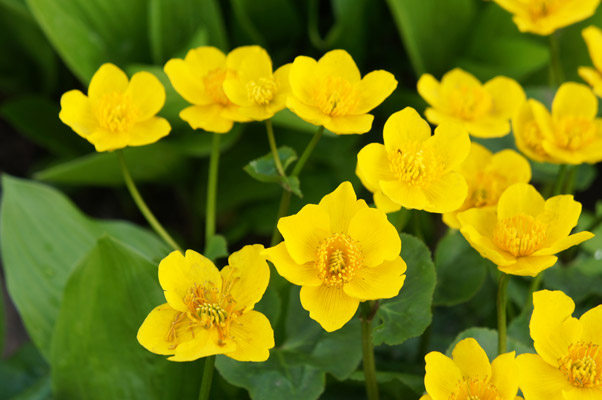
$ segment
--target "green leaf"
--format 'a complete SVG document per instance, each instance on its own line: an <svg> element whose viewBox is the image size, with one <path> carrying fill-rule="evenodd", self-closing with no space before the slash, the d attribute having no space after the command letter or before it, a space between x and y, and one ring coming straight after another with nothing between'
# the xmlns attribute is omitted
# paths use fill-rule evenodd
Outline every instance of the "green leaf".
<svg viewBox="0 0 602 400"><path fill-rule="evenodd" d="M3 289L4 285L0 275L0 349L4 350L4 345L7 331L6 326L5 308L4 297Z"/></svg>
<svg viewBox="0 0 602 400"><path fill-rule="evenodd" d="M424 376L396 372L384 371L376 371L376 379L379 384L380 392L391 392L393 393L388 393L392 398L399 399L415 398L424 392ZM356 371L348 378L351 380L365 383L365 375L363 371Z"/></svg>
<svg viewBox="0 0 602 400"><path fill-rule="evenodd" d="M121 240L137 251L158 263L171 249L149 231L124 222L110 221L95 221L82 214L62 193L45 185L4 175L2 180L3 188L3 195L0 213L0 242L7 287L12 300L15 304L32 340L38 347L44 356L49 357L50 342L61 300L64 286L73 268L90 250L95 244L98 238L108 234Z"/></svg>
<svg viewBox="0 0 602 400"><path fill-rule="evenodd" d="M18 395L12 398L11 400L52 400L51 380L49 374L39 379L25 390Z"/></svg>
<svg viewBox="0 0 602 400"><path fill-rule="evenodd" d="M16 352L7 359L0 361L0 399L13 399L22 394L24 398L29 388L36 385L40 381L48 380L49 369L48 365L42 356L32 343L26 343L19 348Z"/></svg>
<svg viewBox="0 0 602 400"><path fill-rule="evenodd" d="M435 270L429 249L418 239L408 234L401 234L402 246L401 256L407 265L406 277L405 282L398 296L391 299L381 300L374 321L374 345L384 343L391 345L397 345L402 343L407 339L421 335L430 324L432 317L431 306L435 284Z"/></svg>
<svg viewBox="0 0 602 400"><path fill-rule="evenodd" d="M462 340L468 338L474 338L488 355L490 361L493 361L497 356L498 336L497 331L492 329L475 327L476 328L470 328L459 333L452 344L451 343L446 352L449 357L457 343ZM528 346L508 336L507 337L507 352L516 351L516 354L530 353L534 353L534 350Z"/></svg>
<svg viewBox="0 0 602 400"><path fill-rule="evenodd" d="M273 154L270 151L270 153L251 161L244 167L245 171L254 178L262 182L282 182L282 178L279 174L276 167ZM282 146L277 149L279 158L283 168L285 171L289 165L297 159L297 154L293 148L285 146Z"/></svg>
<svg viewBox="0 0 602 400"><path fill-rule="evenodd" d="M313 134L318 128L317 126L303 120L291 111L288 109L283 109L274 115L271 120L275 126Z"/></svg>
<svg viewBox="0 0 602 400"><path fill-rule="evenodd" d="M99 400L106 399L159 399L192 398L198 391L201 363L176 363L167 361L165 356L153 354L141 346L136 339L137 331L148 314L153 308L166 302L158 282L156 264L143 255L110 237L105 237L98 240L97 244L75 268L64 289L64 294L52 341L51 357L53 393L56 398L65 399Z"/></svg>
<svg viewBox="0 0 602 400"><path fill-rule="evenodd" d="M487 271L493 264L473 249L459 232L454 230L447 234L438 244L435 253L435 266L437 274L437 282L433 301L435 305L451 306L468 301L479 291L485 279Z"/></svg>
<svg viewBox="0 0 602 400"><path fill-rule="evenodd" d="M533 176L532 180L539 183L548 184L552 184L556 182L560 165L530 161ZM581 164L577 166L571 166L571 168L576 168L574 183L574 189L577 191L582 191L587 189L594 181L597 175L597 171L595 165L585 164Z"/></svg>
<svg viewBox="0 0 602 400"><path fill-rule="evenodd" d="M214 235L210 240L205 249L203 255L213 261L218 258L228 257L227 243L226 239L221 235Z"/></svg>
<svg viewBox="0 0 602 400"><path fill-rule="evenodd" d="M560 290L573 299L576 303L580 303L592 294L602 295L602 260L587 256L576 259L570 266L557 265L545 271L543 278L544 287L553 290Z"/></svg>

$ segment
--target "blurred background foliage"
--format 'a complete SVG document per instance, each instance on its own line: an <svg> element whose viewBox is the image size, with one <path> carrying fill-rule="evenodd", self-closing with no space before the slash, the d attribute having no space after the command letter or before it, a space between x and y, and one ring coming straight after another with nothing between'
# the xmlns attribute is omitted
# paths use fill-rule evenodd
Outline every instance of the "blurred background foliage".
<svg viewBox="0 0 602 400"><path fill-rule="evenodd" d="M156 144L124 150L127 162L150 207L184 247L201 250L211 134L192 131L177 115L186 103L175 93L162 69L165 62L197 46L211 45L227 51L239 45L259 44L268 50L276 68L302 54L318 58L326 51L343 47L353 56L363 74L378 68L392 72L400 83L395 93L374 111L376 118L371 132L361 136L324 136L301 177L302 198L294 197L292 212L332 191L341 181L351 180L361 197L371 200L355 176L356 153L364 144L382 141L382 126L389 115L409 105L423 112L426 105L416 92L416 80L426 71L438 77L454 67L462 67L484 81L500 74L517 79L530 95L549 105L554 92L548 85L548 39L519 32L508 13L486 0L0 0L0 169L3 174L0 238L8 296L0 297L0 347L5 349L0 365L0 399L196 398L202 363L176 364L145 351L135 341L136 330L150 309L162 300L155 267L169 249L143 227L145 222L126 192L115 153L99 153L58 120L60 94L75 87L84 90L99 65L111 61L131 74L146 69L161 79L168 92L162 115L172 123L173 133ZM376 347L382 398L417 399L423 391L423 355L430 350L445 351L462 337L473 336L492 354L496 344L494 292L496 271L492 264L480 257L457 232L448 232L437 216L420 213L427 247L411 236L402 237L409 266L407 281L398 300L380 308L378 318L399 330L395 334L376 328L376 342L391 344ZM363 375L356 370L361 359L357 321L327 336L301 309L296 292L273 272L272 283L259 307L275 325L277 345L268 363L244 366L224 357L217 360L218 375L212 392L215 398L312 399L363 398ZM274 225L281 187L255 180L242 168L269 151L264 125L256 122L237 126L222 139L218 200L218 229L232 252L249 243L268 243ZM600 303L602 295L602 229L599 236L584 245L569 267L554 267L544 274L544 287L561 289L576 300L581 310ZM561 62L567 79L578 81L577 66L591 64L580 30L591 23L602 27L601 9L592 18L559 31ZM513 279L509 288L510 348L525 352L531 345L527 330L530 311L525 302L529 279ZM274 119L278 144L302 151L315 129L284 109ZM602 211L596 204L600 183L595 166L583 165L578 170L577 198L587 207L582 226ZM544 187L556 179L557 166L532 163L534 184ZM515 148L512 136L480 142L493 150ZM403 223L407 214L390 214L392 221ZM11 303L15 305L28 334L23 331Z"/></svg>

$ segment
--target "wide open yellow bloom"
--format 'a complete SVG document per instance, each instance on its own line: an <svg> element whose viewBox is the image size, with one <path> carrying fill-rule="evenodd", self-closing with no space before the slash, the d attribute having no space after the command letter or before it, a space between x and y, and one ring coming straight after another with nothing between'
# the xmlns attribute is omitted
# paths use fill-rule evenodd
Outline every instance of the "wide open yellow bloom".
<svg viewBox="0 0 602 400"><path fill-rule="evenodd" d="M88 97L78 90L71 90L61 96L61 109L59 116L62 122L69 126L78 134L92 143L99 152L119 149L129 146L140 146L156 142L170 132L171 127L166 119L154 116L163 107L165 100L165 90L159 80L149 72L137 72L129 82L125 73L115 65L107 63L102 65L92 78L88 90Z"/></svg>
<svg viewBox="0 0 602 400"><path fill-rule="evenodd" d="M443 214L443 221L449 226L456 229L460 229L460 224L457 218L457 213L473 208L496 207L499 198L506 188L515 183L528 183L531 178L531 166L525 158L513 150L507 149L494 154L483 146L472 141L469 155L463 163L457 169L464 177L468 185L468 194L464 203L458 210Z"/></svg>
<svg viewBox="0 0 602 400"><path fill-rule="evenodd" d="M516 369L515 352L506 353L496 357L491 364L486 354L474 338L468 338L459 342L455 347L450 358L439 352L431 352L425 356L426 366L426 374L424 380L426 390L428 395L421 399L442 400L515 400L518 389L518 375Z"/></svg>
<svg viewBox="0 0 602 400"><path fill-rule="evenodd" d="M204 46L189 51L184 59L170 59L163 69L168 76L173 87L184 99L193 105L182 110L179 115L184 120L194 129L202 129L210 132L221 133L228 133L232 128L234 122L249 122L249 118L241 114L238 106L232 103L224 91L223 84L227 76L237 73L228 66L231 58L239 59L240 53L235 49L227 56L216 47Z"/></svg>
<svg viewBox="0 0 602 400"><path fill-rule="evenodd" d="M497 265L500 270L508 274L527 276L535 276L541 271L554 265L557 260L555 254L589 239L595 235L586 231L570 235L571 230L576 226L581 212L581 204L573 199L573 195L560 195L544 200L534 187L525 183L517 183L506 189L499 199L497 208L472 208L457 215L461 225L461 232L470 244L484 257L489 259Z"/></svg>
<svg viewBox="0 0 602 400"><path fill-rule="evenodd" d="M227 69L237 72L226 76L223 85L224 91L231 102L239 106L239 113L254 120L260 121L270 118L277 112L285 108L287 97L290 91L289 78L289 72L291 64L287 64L272 73L272 62L270 57L264 49L258 46L243 46L232 51L227 58Z"/></svg>
<svg viewBox="0 0 602 400"><path fill-rule="evenodd" d="M534 309L530 323L530 332L537 354L522 354L517 357L520 387L527 400L602 400L602 306L598 306L584 313L579 319L572 317L575 307L573 300L560 291L543 290L533 294Z"/></svg>
<svg viewBox="0 0 602 400"><path fill-rule="evenodd" d="M598 97L602 97L602 30L595 26L589 26L582 31L582 34L588 48L590 57L595 68L587 67L579 67L578 72L581 77L592 87L594 92Z"/></svg>
<svg viewBox="0 0 602 400"><path fill-rule="evenodd" d="M400 206L410 209L419 209L435 213L451 212L461 207L467 197L467 186L464 177L454 170L467 158L470 148L470 140L466 130L459 124L445 123L436 128L432 137L430 125L412 108L408 107L391 115L384 126L384 144L372 143L364 147L358 154L357 174L366 188L374 193L376 206L386 212L396 211Z"/></svg>
<svg viewBox="0 0 602 400"><path fill-rule="evenodd" d="M296 57L290 70L289 78L292 94L288 97L286 105L290 109L302 119L315 125L320 125L337 134L360 134L370 131L374 117L367 113L380 104L397 88L397 82L391 73L381 70L374 71L361 78L359 70L350 55L345 50L334 50L327 53L317 61L312 58L304 56Z"/></svg>
<svg viewBox="0 0 602 400"><path fill-rule="evenodd" d="M285 241L276 246L265 250L264 254L275 266L279 274L292 283L301 286L300 298L303 308L310 312L310 316L329 332L339 329L354 316L360 301L394 297L399 293L405 278L406 264L400 256L401 241L396 230L388 221L385 213L376 209L369 208L363 200L357 200L352 185L345 181L333 192L323 197L319 204L310 204L303 207L297 214L279 219L278 228Z"/></svg>
<svg viewBox="0 0 602 400"><path fill-rule="evenodd" d="M510 119L525 100L526 96L521 86L515 80L502 76L496 77L483 84L471 74L458 68L446 73L439 83L431 74L425 74L420 77L417 86L418 92L430 106L425 112L427 119L432 123L436 125L449 121L463 124L470 135L483 138L501 137L510 132Z"/></svg>
<svg viewBox="0 0 602 400"><path fill-rule="evenodd" d="M191 250L187 250L184 257L179 251L174 251L161 261L159 268L159 280L164 292L167 302L151 311L138 331L137 338L140 344L153 353L172 356L168 360L177 361L191 361L199 358L222 353L238 361L266 361L269 356L269 349L274 346L274 335L269 320L262 314L253 310L254 305L262 298L269 281L269 267L261 253L264 247L260 245L244 246L240 251L233 253L228 260L229 264L220 271L215 266L210 260Z"/></svg>

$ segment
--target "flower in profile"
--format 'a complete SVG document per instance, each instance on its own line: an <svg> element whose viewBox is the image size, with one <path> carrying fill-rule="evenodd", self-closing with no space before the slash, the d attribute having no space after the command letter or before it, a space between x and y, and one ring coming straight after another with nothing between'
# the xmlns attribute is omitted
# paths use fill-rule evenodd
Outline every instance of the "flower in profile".
<svg viewBox="0 0 602 400"><path fill-rule="evenodd" d="M401 206L410 209L419 209L435 213L451 212L461 207L467 197L467 185L463 176L454 170L466 159L470 150L470 139L465 129L461 125L445 122L435 129L435 133L431 137L431 127L413 108L408 107L403 110L395 113L386 121L383 134L384 144L372 143L364 147L358 154L358 162L356 172L366 188L373 192L376 205L388 213Z"/></svg>
<svg viewBox="0 0 602 400"><path fill-rule="evenodd" d="M297 214L279 219L278 228L284 239L281 243L264 251L266 256L275 266L279 274L292 283L301 286L300 297L302 307L310 312L310 317L315 320L328 332L339 329L353 317L361 301L395 297L399 293L405 278L406 264L400 256L401 241L396 230L388 221L385 213L377 209L369 208L363 200L357 200L352 185L345 181L333 192L323 197L319 204L307 204Z"/></svg>
<svg viewBox="0 0 602 400"><path fill-rule="evenodd" d="M149 72L139 72L134 74L129 82L124 72L113 64L107 63L101 66L92 78L88 90L88 97L78 90L67 91L61 98L61 109L59 116L62 122L69 126L78 134L93 144L98 152L110 151L130 146L140 146L153 143L170 133L171 125L163 118L155 116L163 106L165 101L165 90L159 80Z"/></svg>
<svg viewBox="0 0 602 400"><path fill-rule="evenodd" d="M550 35L558 29L565 27L588 18L593 15L601 0L494 0L498 5L513 15L513 20L521 32L529 32L541 35Z"/></svg>
<svg viewBox="0 0 602 400"><path fill-rule="evenodd" d="M506 188L515 183L528 183L531 178L531 166L525 158L513 150L507 149L494 154L483 146L472 141L470 152L467 158L457 169L465 178L468 186L468 194L464 203L458 210L443 214L443 221L449 226L455 229L460 229L460 224L457 218L457 213L473 208L496 207L499 198Z"/></svg>
<svg viewBox="0 0 602 400"><path fill-rule="evenodd" d="M518 389L518 374L516 370L515 352L511 352L500 355L490 363L488 356L474 338L467 338L457 343L450 358L439 352L433 351L426 355L426 373L424 381L427 394L420 399L441 400L515 400Z"/></svg>
<svg viewBox="0 0 602 400"><path fill-rule="evenodd" d="M270 118L277 112L285 108L287 97L290 91L289 78L289 72L291 64L286 64L273 72L271 58L265 50L258 46L243 46L232 51L227 58L227 68L235 73L228 74L223 83L223 89L230 101L239 106L239 113L254 120L260 121Z"/></svg>
<svg viewBox="0 0 602 400"><path fill-rule="evenodd" d="M512 123L513 134L517 148L525 155L532 160L539 162L557 163L557 160L549 154L544 148L543 143L546 138L535 116L534 110L539 110L545 107L535 99L529 99L521 106L513 118Z"/></svg>
<svg viewBox="0 0 602 400"><path fill-rule="evenodd" d="M350 55L345 50L334 50L327 53L318 60L304 56L297 56L291 66L289 78L291 93L287 100L286 106L301 118L315 125L323 126L330 131L339 134L360 134L370 131L374 117L367 113L384 101L397 87L397 82L391 73L381 70L374 71L361 78L359 70Z"/></svg>
<svg viewBox="0 0 602 400"><path fill-rule="evenodd" d="M232 103L224 91L223 84L227 76L236 73L228 67L228 59L231 53L233 58L238 58L237 50L233 50L228 56L218 49L210 46L203 46L189 51L184 59L170 59L163 69L168 76L173 87L185 100L192 104L180 112L180 117L187 122L194 129L202 129L210 132L221 133L228 133L232 128L234 122L249 122L249 118L241 114L238 106Z"/></svg>
<svg viewBox="0 0 602 400"><path fill-rule="evenodd" d="M587 67L579 67L578 72L581 78L585 80L593 89L594 93L599 97L602 97L602 30L595 26L589 26L582 31L582 35L586 43L590 57L595 68Z"/></svg>
<svg viewBox="0 0 602 400"><path fill-rule="evenodd" d="M596 400L602 398L602 306L598 306L584 313L579 319L572 317L575 307L573 300L562 292L543 290L533 294L534 309L530 323L530 332L537 354L522 354L517 357L520 387L526 399L531 400L580 400L587 399Z"/></svg>
<svg viewBox="0 0 602 400"><path fill-rule="evenodd" d="M470 135L483 138L501 137L510 132L510 119L526 98L525 94L521 86L515 80L501 76L496 77L483 84L471 74L458 68L446 73L439 83L431 74L425 74L420 77L417 86L418 92L430 107L426 109L425 114L428 120L435 125L450 121L463 124Z"/></svg>
<svg viewBox="0 0 602 400"><path fill-rule="evenodd" d="M573 199L573 195L560 195L544 200L534 187L525 183L516 183L505 190L498 200L497 208L472 208L457 215L461 227L460 231L470 244L484 257L496 264L501 271L511 275L534 276L555 264L557 260L555 254L589 239L595 235L586 231L570 235L571 230L576 226L581 212L581 204Z"/></svg>
<svg viewBox="0 0 602 400"><path fill-rule="evenodd" d="M262 314L252 309L261 298L269 282L269 267L261 253L264 247L260 245L244 246L240 251L233 253L228 260L229 264L220 271L215 266L210 260L191 250L187 250L185 256L178 251L174 251L161 261L159 268L159 280L168 302L153 309L143 323L138 332L137 338L140 344L153 353L172 356L168 360L177 361L191 361L199 358L217 354L223 354L239 361L266 361L269 356L269 349L274 346L273 330L267 318Z"/></svg>

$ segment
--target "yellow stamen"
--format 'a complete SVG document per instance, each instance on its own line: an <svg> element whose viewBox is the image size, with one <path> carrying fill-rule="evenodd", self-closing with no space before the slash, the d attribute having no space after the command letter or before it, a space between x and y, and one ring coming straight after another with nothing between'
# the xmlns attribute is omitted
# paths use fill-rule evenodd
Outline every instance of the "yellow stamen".
<svg viewBox="0 0 602 400"><path fill-rule="evenodd" d="M493 236L494 242L501 248L509 252L515 256L526 256L532 254L546 238L546 225L529 215L521 214L515 216L498 221L494 229Z"/></svg>
<svg viewBox="0 0 602 400"><path fill-rule="evenodd" d="M542 143L544 139L544 136L540 129L538 124L534 121L529 121L525 126L523 130L523 138L527 147L532 151L537 154L541 156L547 156L547 153L544 149Z"/></svg>
<svg viewBox="0 0 602 400"><path fill-rule="evenodd" d="M418 186L423 186L431 182L439 176L441 171L441 163L437 163L432 154L424 150L421 143L417 142L408 142L403 149L398 149L388 153L389 164L392 171L399 181Z"/></svg>
<svg viewBox="0 0 602 400"><path fill-rule="evenodd" d="M275 96L277 92L278 87L276 83L273 78L264 78L262 77L255 81L248 82L246 86L249 98L258 105L264 106L270 103Z"/></svg>
<svg viewBox="0 0 602 400"><path fill-rule="evenodd" d="M559 368L571 384L577 387L597 387L602 385L602 351L599 345L591 343L578 342L569 345L569 354L559 360Z"/></svg>
<svg viewBox="0 0 602 400"><path fill-rule="evenodd" d="M465 378L457 383L457 387L453 394L450 396L449 400L502 400L496 387L488 383L486 379L480 380Z"/></svg>
<svg viewBox="0 0 602 400"><path fill-rule="evenodd" d="M316 86L316 91L313 96L318 107L323 113L332 116L340 116L350 114L355 108L359 102L357 91L354 86L348 81L340 77L332 76L323 80L320 84Z"/></svg>
<svg viewBox="0 0 602 400"><path fill-rule="evenodd" d="M461 86L456 88L449 94L448 103L450 105L452 114L463 120L474 120L488 113L492 106L492 100L490 95L481 86Z"/></svg>
<svg viewBox="0 0 602 400"><path fill-rule="evenodd" d="M362 267L364 258L359 243L346 234L337 233L321 241L316 252L316 260L315 264L320 278L325 285L339 287L351 280L358 269Z"/></svg>
<svg viewBox="0 0 602 400"><path fill-rule="evenodd" d="M577 150L584 147L594 140L597 136L596 126L592 120L581 117L566 117L558 121L557 128L555 131L557 143L562 147L568 150Z"/></svg>
<svg viewBox="0 0 602 400"><path fill-rule="evenodd" d="M476 176L469 186L469 193L462 209L477 208L491 206L497 204L499 198L504 190L508 185L506 178L498 174L489 172L477 172Z"/></svg>
<svg viewBox="0 0 602 400"><path fill-rule="evenodd" d="M129 131L135 123L137 118L138 112L137 108L132 104L130 96L123 93L113 92L104 95L93 107L94 113L100 126L114 133L125 132Z"/></svg>

